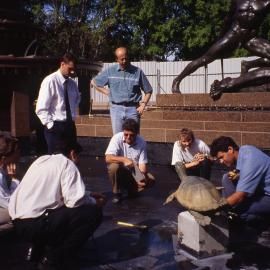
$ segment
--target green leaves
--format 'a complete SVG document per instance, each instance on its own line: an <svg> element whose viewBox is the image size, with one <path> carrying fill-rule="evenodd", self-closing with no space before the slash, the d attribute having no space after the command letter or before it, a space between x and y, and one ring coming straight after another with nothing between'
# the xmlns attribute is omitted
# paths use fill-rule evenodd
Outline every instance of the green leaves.
<svg viewBox="0 0 270 270"><path fill-rule="evenodd" d="M89 58L93 60L114 61L113 51L119 46L129 46L131 60L167 60L169 55L172 59L179 60L194 59L207 50L220 34L228 24L224 23L230 7L232 0L131 0L24 0L25 10L32 15L32 21L42 29L39 40L44 54L57 55L61 54L66 50L70 50L79 57ZM269 40L270 34L269 29L270 17L267 17L261 28L261 35ZM246 55L246 50L236 50L235 55Z"/></svg>

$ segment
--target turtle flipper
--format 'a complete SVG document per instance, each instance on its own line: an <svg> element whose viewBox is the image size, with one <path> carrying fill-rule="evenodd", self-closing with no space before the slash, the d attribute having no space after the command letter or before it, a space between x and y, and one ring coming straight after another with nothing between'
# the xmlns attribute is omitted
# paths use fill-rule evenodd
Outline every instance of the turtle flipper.
<svg viewBox="0 0 270 270"><path fill-rule="evenodd" d="M175 196L175 192L173 193L167 197L167 198L163 204L164 205L168 204L169 203L174 200Z"/></svg>
<svg viewBox="0 0 270 270"><path fill-rule="evenodd" d="M208 216L204 216L206 215L201 214L198 212L193 211L189 210L190 213L201 226L202 226L210 225L211 221L211 218Z"/></svg>

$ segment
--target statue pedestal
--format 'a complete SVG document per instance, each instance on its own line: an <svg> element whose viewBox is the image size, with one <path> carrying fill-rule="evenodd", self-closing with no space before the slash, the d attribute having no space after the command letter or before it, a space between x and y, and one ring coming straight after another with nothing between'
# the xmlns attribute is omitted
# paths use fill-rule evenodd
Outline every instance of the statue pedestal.
<svg viewBox="0 0 270 270"><path fill-rule="evenodd" d="M200 226L191 214L187 211L181 212L178 216L178 241L179 239L178 247L197 259L205 258L222 254L226 253L226 247L228 243L229 237L229 232L227 223L223 216L217 216L213 218L211 224L207 226Z"/></svg>

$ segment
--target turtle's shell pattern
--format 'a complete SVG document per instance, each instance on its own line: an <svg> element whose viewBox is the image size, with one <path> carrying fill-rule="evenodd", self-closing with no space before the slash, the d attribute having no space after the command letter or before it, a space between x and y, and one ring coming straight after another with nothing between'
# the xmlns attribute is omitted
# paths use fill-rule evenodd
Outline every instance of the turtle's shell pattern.
<svg viewBox="0 0 270 270"><path fill-rule="evenodd" d="M222 206L224 201L221 197L215 186L209 181L203 178L195 176L187 176L184 182L183 180L175 194L175 196L179 203L184 207L190 210L201 212L207 211L214 210Z"/></svg>

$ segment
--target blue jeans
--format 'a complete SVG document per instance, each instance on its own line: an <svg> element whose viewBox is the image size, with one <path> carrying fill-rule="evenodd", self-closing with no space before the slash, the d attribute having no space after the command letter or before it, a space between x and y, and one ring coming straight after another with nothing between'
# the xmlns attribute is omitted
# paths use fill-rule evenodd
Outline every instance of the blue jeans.
<svg viewBox="0 0 270 270"><path fill-rule="evenodd" d="M241 218L242 219L248 222L259 221L264 219L265 218L269 218L270 214L270 197L269 195L261 194L257 194L257 193L249 197L246 197L243 202L241 202L235 206L234 207L235 212L239 214ZM224 174L223 177L222 181L222 185L224 188L222 192L222 195L227 198L228 197L233 194L236 190L236 184L233 183L229 178L227 174Z"/></svg>
<svg viewBox="0 0 270 270"><path fill-rule="evenodd" d="M129 107L124 106L122 105L110 104L110 110L111 122L112 126L113 134L115 134L122 131L122 126L125 120L130 118L135 120L136 121L140 124L140 116L135 106Z"/></svg>

